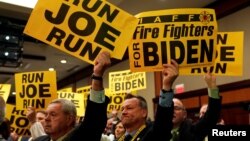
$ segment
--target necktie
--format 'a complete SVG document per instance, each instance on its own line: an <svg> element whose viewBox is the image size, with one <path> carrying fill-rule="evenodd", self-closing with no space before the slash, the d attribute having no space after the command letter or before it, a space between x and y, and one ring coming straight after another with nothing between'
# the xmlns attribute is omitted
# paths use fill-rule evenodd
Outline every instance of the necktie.
<svg viewBox="0 0 250 141"><path fill-rule="evenodd" d="M133 138L132 137L129 133L127 136L126 134L124 141L129 141Z"/></svg>
<svg viewBox="0 0 250 141"><path fill-rule="evenodd" d="M172 137L170 141L178 141L178 135L179 137L178 132L177 130L173 130L172 132L171 130L172 136Z"/></svg>

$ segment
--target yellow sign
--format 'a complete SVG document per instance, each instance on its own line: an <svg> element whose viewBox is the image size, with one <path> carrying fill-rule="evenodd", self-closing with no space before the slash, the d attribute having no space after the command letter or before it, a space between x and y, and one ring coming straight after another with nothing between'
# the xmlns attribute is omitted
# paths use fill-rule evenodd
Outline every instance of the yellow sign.
<svg viewBox="0 0 250 141"><path fill-rule="evenodd" d="M64 88L57 91L58 92L72 92L72 90L73 92L72 87L68 87L70 88Z"/></svg>
<svg viewBox="0 0 250 141"><path fill-rule="evenodd" d="M16 97L16 105L17 109L27 109L28 106L31 106L37 109L43 109L47 107L50 102L54 99L57 99L57 95L56 90L57 89L56 84L56 72L54 71L43 71L39 72L31 72L21 73L15 74Z"/></svg>
<svg viewBox="0 0 250 141"><path fill-rule="evenodd" d="M144 89L146 88L146 73L144 72L131 72L130 70L126 70L124 71L110 72L109 75L109 88L112 93L120 93L132 91Z"/></svg>
<svg viewBox="0 0 250 141"><path fill-rule="evenodd" d="M26 117L26 110L17 110L17 109L14 105L6 104L6 111L9 111L7 112L6 113L6 118L10 120L11 132L15 132L16 133L20 136L20 135L24 135L29 136L30 134L29 128L28 124L29 126L29 121Z"/></svg>
<svg viewBox="0 0 250 141"><path fill-rule="evenodd" d="M83 99L84 103L83 101L84 105L84 110L85 108L84 112L86 109L87 103L87 99L90 93L91 86L84 86L86 87L77 88L76 92L83 95Z"/></svg>
<svg viewBox="0 0 250 141"><path fill-rule="evenodd" d="M7 101L10 93L11 87L11 85L9 84L0 84L0 97L1 95L6 103Z"/></svg>
<svg viewBox="0 0 250 141"><path fill-rule="evenodd" d="M208 72L208 71L213 73L217 75L239 76L242 76L243 70L243 43L244 33L242 32L219 32L217 38L217 55L214 66L208 67L200 66L189 68L180 68L180 71L179 69L181 75L202 75Z"/></svg>
<svg viewBox="0 0 250 141"><path fill-rule="evenodd" d="M140 21L137 27L133 36L133 39L129 47L129 53L130 67L131 71L162 71L162 64L169 63L171 59L176 60L181 67L193 66L198 65L210 65L214 63L216 52L217 20L216 22L215 11L212 9L197 8L193 9L190 8L186 9L175 9L155 11L145 12L141 13L136 16Z"/></svg>
<svg viewBox="0 0 250 141"><path fill-rule="evenodd" d="M114 110L120 111L122 110L121 108L122 104L124 101L124 99L127 93L114 93L109 90L111 89L105 89L105 94L108 98L109 96L110 102L111 103L109 103L107 108L107 112L110 113ZM130 94L136 95L137 93L137 91L134 91L130 92Z"/></svg>
<svg viewBox="0 0 250 141"><path fill-rule="evenodd" d="M84 99L82 94L75 93L71 92L58 92L58 98L68 99L69 100L73 102L77 110L77 116L83 116L85 112L84 103L83 99Z"/></svg>
<svg viewBox="0 0 250 141"><path fill-rule="evenodd" d="M24 33L42 41L54 47L85 61L93 64L96 57L102 51L109 51L113 57L121 60L130 42L135 29L139 20L133 16L106 1L94 0L69 1L61 0L39 0L32 12L28 22L25 28Z"/></svg>

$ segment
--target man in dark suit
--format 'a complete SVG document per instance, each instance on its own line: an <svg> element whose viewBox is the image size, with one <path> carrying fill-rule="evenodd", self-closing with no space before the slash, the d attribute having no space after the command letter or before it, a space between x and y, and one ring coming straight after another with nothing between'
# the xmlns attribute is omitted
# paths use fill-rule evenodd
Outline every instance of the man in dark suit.
<svg viewBox="0 0 250 141"><path fill-rule="evenodd" d="M174 110L173 125L172 136L173 134L171 141L203 141L206 136L210 131L216 124L220 116L221 106L221 98L219 95L219 91L217 86L216 85L216 77L208 72L204 77L208 87L208 98L209 96L208 103L208 108L205 114L198 122L194 123L193 124L191 120L187 119L187 113L185 107L181 101L180 99L174 98Z"/></svg>
<svg viewBox="0 0 250 141"><path fill-rule="evenodd" d="M173 59L170 64L164 64L163 66L164 68L162 72L163 80L162 84L163 84L160 96L159 104L158 104L156 112L155 121L151 124L146 124L148 112L146 100L143 97L139 96L127 95L123 104L122 105L122 114L121 119L122 123L126 130L126 133L118 140L121 141L169 141L171 137L171 131L173 123L172 124L173 110L173 96L172 85L175 80L178 76L179 71L177 63Z"/></svg>
<svg viewBox="0 0 250 141"><path fill-rule="evenodd" d="M76 109L73 103L67 100L57 99L51 102L47 108L46 111L47 114L45 120L45 125L44 129L47 135L36 138L35 141L80 141L87 140L96 141L100 141L102 132L103 132L106 125L107 117L106 110L107 112L107 107L109 100L104 94L104 91L102 79L103 74L106 68L111 64L110 59L110 54L107 52L103 52L98 55L95 61L92 78L92 88L90 92L90 96L88 100L84 120L79 126L75 127L76 119Z"/></svg>

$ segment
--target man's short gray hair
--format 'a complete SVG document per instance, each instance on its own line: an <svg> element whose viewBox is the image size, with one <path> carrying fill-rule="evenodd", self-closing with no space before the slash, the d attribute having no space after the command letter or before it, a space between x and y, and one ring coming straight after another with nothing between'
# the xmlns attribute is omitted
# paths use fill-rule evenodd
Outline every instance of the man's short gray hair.
<svg viewBox="0 0 250 141"><path fill-rule="evenodd" d="M65 99L57 99L53 100L50 104L56 103L60 103L62 105L62 109L65 114L69 114L69 115L77 117L76 116L77 114L75 105L74 104L72 101Z"/></svg>

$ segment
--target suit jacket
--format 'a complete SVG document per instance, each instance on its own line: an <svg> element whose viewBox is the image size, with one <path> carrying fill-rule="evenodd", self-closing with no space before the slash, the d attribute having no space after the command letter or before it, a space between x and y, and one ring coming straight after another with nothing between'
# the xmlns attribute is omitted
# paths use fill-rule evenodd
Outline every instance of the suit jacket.
<svg viewBox="0 0 250 141"><path fill-rule="evenodd" d="M211 98L209 96L208 108L203 118L202 118L198 121L196 123L192 123L192 121L187 119L181 124L178 131L179 131L179 137L178 141L203 141L205 137L216 124L220 116L221 106L221 99L217 99Z"/></svg>
<svg viewBox="0 0 250 141"><path fill-rule="evenodd" d="M154 123L150 124L148 124L145 129L141 131L135 140L136 141L169 141L171 138L171 130L173 125L172 121L173 115L173 102L171 107L163 107L158 104L156 114Z"/></svg>
<svg viewBox="0 0 250 141"><path fill-rule="evenodd" d="M106 115L107 110L107 106L109 102L109 98L107 96L104 103L97 103L93 102L88 99L87 104L84 120L84 121L70 133L62 140L65 141L79 141L90 140L91 138L91 141L100 141L101 137L102 134L106 126L107 118L107 113ZM50 137L47 135L43 136L42 136L35 139L35 141L50 141Z"/></svg>

